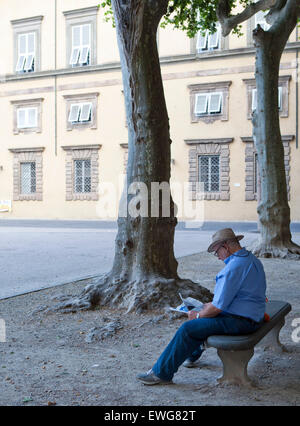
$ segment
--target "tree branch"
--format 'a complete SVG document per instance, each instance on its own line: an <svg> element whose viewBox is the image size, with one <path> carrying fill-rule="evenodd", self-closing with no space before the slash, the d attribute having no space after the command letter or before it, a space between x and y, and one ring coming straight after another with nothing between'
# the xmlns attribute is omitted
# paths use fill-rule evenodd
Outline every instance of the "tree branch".
<svg viewBox="0 0 300 426"><path fill-rule="evenodd" d="M229 0L219 0L216 12L217 16L222 28L222 34L225 38L236 26L249 19L259 11L269 9L277 4L278 0L261 0L248 6L240 13L236 15L230 15L230 11Z"/></svg>

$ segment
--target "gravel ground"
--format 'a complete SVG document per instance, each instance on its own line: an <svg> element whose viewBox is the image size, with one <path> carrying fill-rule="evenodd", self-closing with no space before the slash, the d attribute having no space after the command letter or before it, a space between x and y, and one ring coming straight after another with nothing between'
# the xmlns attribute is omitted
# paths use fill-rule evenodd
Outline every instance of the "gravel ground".
<svg viewBox="0 0 300 426"><path fill-rule="evenodd" d="M300 262L283 260L263 259L268 283L268 299L289 301L294 309L286 318L286 324L280 335L281 341L289 351L277 354L257 346L248 368L249 376L254 380L255 386L249 389L233 385L218 384L215 379L222 374L222 366L214 348L205 351L197 369L180 368L174 379L174 385L147 387L135 380L136 374L149 369L185 318L173 318L158 312L151 312L143 315L129 314L115 310L99 309L72 314L34 313L39 306L56 304L52 297L58 294L76 294L86 285L88 281L77 282L0 301L0 317L6 322L6 343L0 343L0 405L26 406L54 405L153 406L158 405L175 406L223 405L300 405L300 344L293 341L292 334L300 339L300 333L292 325L293 319L300 318ZM222 268L222 263L206 252L178 259L180 276L191 278L213 291L215 274ZM103 335L94 337L99 329Z"/></svg>

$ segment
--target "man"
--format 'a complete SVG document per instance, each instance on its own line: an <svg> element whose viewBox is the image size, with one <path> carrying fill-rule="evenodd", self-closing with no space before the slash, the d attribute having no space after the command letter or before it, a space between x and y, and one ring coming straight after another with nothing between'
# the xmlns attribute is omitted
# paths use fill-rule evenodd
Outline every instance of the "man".
<svg viewBox="0 0 300 426"><path fill-rule="evenodd" d="M147 373L138 375L137 379L147 385L164 384L170 384L174 375L182 363L188 367L194 366L194 362L201 356L204 341L211 335L240 335L252 333L258 329L263 321L265 309L265 302L266 280L262 263L250 252L240 246L239 242L244 235L235 235L231 228L225 228L215 233L212 238L212 242L208 248L208 252L213 252L221 260L225 261L225 267L217 274L213 302L205 304L200 312L190 311L188 315L189 320L180 327L153 367Z"/></svg>

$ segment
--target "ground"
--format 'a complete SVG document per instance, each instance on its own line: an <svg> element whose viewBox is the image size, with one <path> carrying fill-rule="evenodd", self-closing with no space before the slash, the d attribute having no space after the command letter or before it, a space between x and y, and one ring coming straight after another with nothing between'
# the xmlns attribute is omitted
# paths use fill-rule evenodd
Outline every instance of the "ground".
<svg viewBox="0 0 300 426"><path fill-rule="evenodd" d="M300 342L293 341L292 336L300 338L300 330L297 334L291 320L300 317L300 285L299 280L300 262L274 259L263 259L268 283L268 299L289 301L293 308L280 335L281 341L289 351L279 355L258 346L248 368L249 376L256 382L252 389L231 385L218 385L216 380L223 370L215 349L211 348L205 351L197 369L188 369L181 367L175 376L173 385L148 387L136 381L135 375L151 367L184 318L172 318L162 312L155 312L139 315L111 310L100 309L72 314L43 313L35 311L42 305L54 305L53 296L60 294L77 294L87 281L77 282L0 301L0 318L5 319L7 342L0 344L0 405L102 405L117 406L140 405L144 406L161 405L189 406L204 405L300 405ZM223 264L213 256L205 253L179 258L179 276L193 279L213 291L215 275ZM113 321L118 327L111 336L91 339L93 329L108 326Z"/></svg>

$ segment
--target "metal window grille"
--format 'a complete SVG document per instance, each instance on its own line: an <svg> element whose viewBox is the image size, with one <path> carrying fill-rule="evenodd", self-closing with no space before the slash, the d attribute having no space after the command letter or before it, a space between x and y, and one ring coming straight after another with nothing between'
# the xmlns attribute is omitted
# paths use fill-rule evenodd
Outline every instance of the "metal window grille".
<svg viewBox="0 0 300 426"><path fill-rule="evenodd" d="M75 193L90 193L91 191L91 160L74 160L75 175L74 187Z"/></svg>
<svg viewBox="0 0 300 426"><path fill-rule="evenodd" d="M27 162L25 163L21 163L21 194L31 194L36 192L36 163L34 162Z"/></svg>
<svg viewBox="0 0 300 426"><path fill-rule="evenodd" d="M218 155L206 155L198 157L199 165L199 182L203 182L204 186L204 192L219 192L220 188L220 159Z"/></svg>

